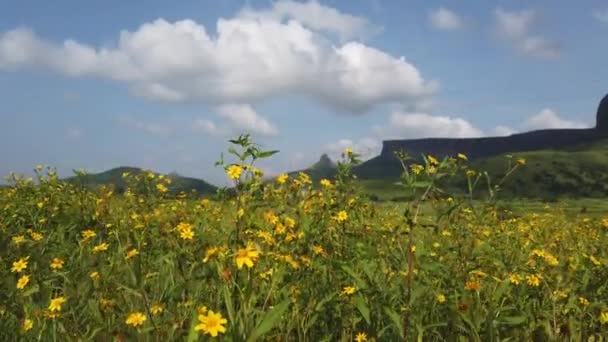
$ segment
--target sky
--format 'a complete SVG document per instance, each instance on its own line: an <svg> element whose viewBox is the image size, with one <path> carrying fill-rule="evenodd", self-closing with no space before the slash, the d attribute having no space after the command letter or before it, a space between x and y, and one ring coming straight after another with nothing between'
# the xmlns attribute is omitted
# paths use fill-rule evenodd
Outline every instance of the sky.
<svg viewBox="0 0 608 342"><path fill-rule="evenodd" d="M348 146L368 159L380 153L382 140L433 137L469 137L503 135L543 128L582 128L594 126L597 104L608 91L608 43L608 4L602 0L575 2L568 0L495 1L375 0L340 1L250 0L44 1L7 1L0 12L0 175L17 172L30 175L37 164L56 166L61 176L71 176L73 168L97 172L120 166L135 166L165 173L173 172L225 185L225 174L213 164L228 147L228 139L247 132L263 147L281 152L260 165L269 176L310 166L325 152L335 159Z"/></svg>

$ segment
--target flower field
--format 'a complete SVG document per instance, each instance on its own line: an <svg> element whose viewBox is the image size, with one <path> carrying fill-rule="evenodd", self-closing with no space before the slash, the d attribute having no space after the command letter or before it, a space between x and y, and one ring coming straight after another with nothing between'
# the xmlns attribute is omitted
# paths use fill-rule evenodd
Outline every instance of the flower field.
<svg viewBox="0 0 608 342"><path fill-rule="evenodd" d="M557 207L541 214L531 212L520 216L497 208L494 201L500 191L500 181L494 184L484 172L469 169L464 155L438 160L428 155L421 164L408 163L405 155L399 156L405 169L400 186L413 199L405 204L377 204L360 195L351 169L357 162L357 154L345 150L336 178L313 183L307 175L283 175L266 182L254 162L271 156L275 151L262 151L245 136L231 141L232 163L218 162L236 186L208 199L186 194L169 196L170 178L149 172L123 175L130 187L121 195L108 188L92 189L58 180L52 169L37 168L38 180L13 177L11 187L0 188L0 243L1 247L0 340L64 340L133 341L206 340L247 341L396 341L401 340L450 341L599 340L608 334L608 217L590 217L567 215ZM441 191L441 179L459 173L467 175L470 196L451 196ZM514 160L506 175L514 178L526 161ZM484 202L471 200L478 188L488 192Z"/></svg>

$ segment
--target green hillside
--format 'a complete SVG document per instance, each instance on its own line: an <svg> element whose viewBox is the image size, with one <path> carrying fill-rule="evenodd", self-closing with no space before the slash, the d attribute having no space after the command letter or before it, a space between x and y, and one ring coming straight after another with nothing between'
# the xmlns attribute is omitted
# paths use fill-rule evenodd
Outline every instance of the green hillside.
<svg viewBox="0 0 608 342"><path fill-rule="evenodd" d="M575 198L595 198L608 197L608 139L588 144L576 146L558 150L544 150L512 154L527 160L527 164L515 172L503 186L502 198L533 198L545 200L555 200L562 197ZM366 192L375 196L382 200L398 199L401 195L399 188L393 184L398 181L401 168L398 163L381 157L377 157L366 161L354 170L360 178L360 183ZM508 161L506 155L499 155L471 162L472 168L479 171L486 171L495 179L502 177L506 171ZM454 179L445 186L452 191L465 188L465 181L464 177Z"/></svg>
<svg viewBox="0 0 608 342"><path fill-rule="evenodd" d="M123 173L138 174L144 172L143 169L131 167L118 167L99 173L67 178L66 180L72 182L80 182L87 186L113 185L117 191L121 192L126 188L126 184L122 176ZM175 174L170 174L169 176L173 182L168 186L170 194L175 194L183 191L187 193L193 191L193 190L200 194L208 194L215 193L217 188L214 186L202 180L194 178L180 176Z"/></svg>
<svg viewBox="0 0 608 342"><path fill-rule="evenodd" d="M332 179L335 175L337 166L327 155L328 154L323 154L317 162L307 169L295 171L288 174L291 176L297 176L298 172L303 172L309 175L314 182L318 181L324 178Z"/></svg>

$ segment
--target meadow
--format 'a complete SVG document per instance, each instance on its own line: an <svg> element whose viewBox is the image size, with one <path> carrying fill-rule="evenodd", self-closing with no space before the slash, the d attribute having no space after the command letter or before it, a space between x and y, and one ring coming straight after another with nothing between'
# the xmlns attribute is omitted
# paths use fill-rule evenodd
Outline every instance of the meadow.
<svg viewBox="0 0 608 342"><path fill-rule="evenodd" d="M600 211L574 212L559 204L512 205L510 210L500 200L502 179L494 181L489 174L471 168L464 154L440 160L428 155L418 164L399 154L404 170L396 190L411 199L404 203L375 203L363 196L352 172L359 158L352 150L344 150L335 179L323 179L317 185L305 174L279 176L268 183L255 165L260 159L269 158L277 151L263 151L245 135L231 141L230 162L218 161L235 186L207 199L189 194L169 195L170 178L150 172L123 175L128 189L122 194L109 187L92 188L59 180L52 168L36 167L37 179L12 176L10 187L0 188L0 243L1 247L0 339L4 341L127 341L212 340L235 341L505 341L604 340L608 333L608 217ZM466 195L453 196L440 189L441 180L459 175L467 178ZM526 167L526 160L513 157L504 173L506 177L517 177L517 170ZM483 201L473 195L483 191Z"/></svg>

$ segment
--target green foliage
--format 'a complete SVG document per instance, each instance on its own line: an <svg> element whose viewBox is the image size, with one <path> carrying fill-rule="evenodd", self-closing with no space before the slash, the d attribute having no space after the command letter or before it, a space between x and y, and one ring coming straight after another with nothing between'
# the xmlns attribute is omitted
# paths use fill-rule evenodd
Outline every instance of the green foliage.
<svg viewBox="0 0 608 342"><path fill-rule="evenodd" d="M217 339L230 341L279 340L349 341L362 336L379 341L418 340L422 341L589 340L608 335L608 251L608 216L571 215L557 207L546 207L544 211L512 213L500 199L511 181L530 164L512 157L496 179L469 163L464 155L439 159L426 155L420 164L410 163L406 155L398 155L402 169L394 186L408 201L398 204L370 202L359 190L356 172L360 157L348 149L335 166L335 177L315 184L307 174L283 175L266 182L255 163L277 152L263 150L245 135L231 141L227 156L216 163L232 181L233 196L204 197L172 196L168 188L174 181L161 174L125 171L120 175L125 187L122 194L107 186L90 187L81 182L61 182L53 169L37 168L36 180L13 176L9 187L0 188L0 317L1 340L184 340ZM467 177L464 191L454 197L444 181L460 176Z"/></svg>

